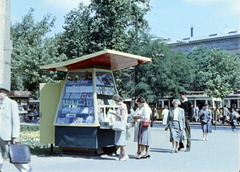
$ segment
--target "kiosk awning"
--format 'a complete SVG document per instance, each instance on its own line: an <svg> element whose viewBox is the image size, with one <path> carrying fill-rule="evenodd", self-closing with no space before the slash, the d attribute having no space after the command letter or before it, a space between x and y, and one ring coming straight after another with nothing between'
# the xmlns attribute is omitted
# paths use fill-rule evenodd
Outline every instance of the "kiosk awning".
<svg viewBox="0 0 240 172"><path fill-rule="evenodd" d="M111 67L112 72L135 66L150 62L152 62L150 58L140 56L127 53L120 52L106 49L95 53L90 54L80 57L66 61L61 62L42 66L40 66L40 69L47 70L58 71L62 71L66 72L69 70L78 69L92 65L98 65Z"/></svg>

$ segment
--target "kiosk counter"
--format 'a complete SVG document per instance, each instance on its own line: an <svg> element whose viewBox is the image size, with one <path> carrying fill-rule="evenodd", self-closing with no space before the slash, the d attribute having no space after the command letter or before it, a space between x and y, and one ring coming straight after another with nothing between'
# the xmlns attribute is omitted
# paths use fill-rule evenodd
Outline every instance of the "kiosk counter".
<svg viewBox="0 0 240 172"><path fill-rule="evenodd" d="M151 59L126 53L119 52L111 50L105 50L98 52L74 59L59 63L42 66L39 69L67 72L65 80L59 83L48 84L44 83L40 84L40 109L41 113L40 124L40 142L47 144L54 144L60 148L65 154L88 154L97 155L116 152L117 148L114 144L114 136L115 132L111 128L115 120L115 115L108 113L109 109L116 110L118 107L112 99L113 95L118 94L116 87L114 78L112 72L149 62L151 61Z"/></svg>

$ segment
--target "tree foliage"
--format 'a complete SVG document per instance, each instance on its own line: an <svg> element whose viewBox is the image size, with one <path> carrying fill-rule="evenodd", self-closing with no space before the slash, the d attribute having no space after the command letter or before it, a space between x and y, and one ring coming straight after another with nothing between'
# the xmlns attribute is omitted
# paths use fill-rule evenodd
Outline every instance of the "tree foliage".
<svg viewBox="0 0 240 172"><path fill-rule="evenodd" d="M153 102L156 103L159 98L162 98L167 95L171 95L174 97L178 97L178 91L186 86L191 80L191 66L189 66L190 61L183 52L180 51L174 54L171 49L163 41L159 39L154 41L150 40L151 36L147 34L142 34L140 42L136 42L129 50L130 53L136 54L147 57L151 58L153 62L136 67L129 75L133 76L134 80L124 85L124 89L120 88L122 90L126 90L122 94L128 97L132 97L141 96L145 97L149 103Z"/></svg>
<svg viewBox="0 0 240 172"><path fill-rule="evenodd" d="M224 50L216 49L212 49L210 54L206 58L206 63L208 64L207 69L208 70L200 71L199 73L202 78L206 83L206 90L207 94L211 97L222 98L222 99L228 95L232 92L238 89L239 89L240 75L240 64L239 57Z"/></svg>
<svg viewBox="0 0 240 172"><path fill-rule="evenodd" d="M33 11L32 7L27 15L23 16L22 21L11 26L11 38L13 41L13 47L11 67L11 90L25 90L32 91L35 98L39 98L39 83L44 82L54 82L52 81L59 78L56 72L46 71L40 70L39 66L52 63L61 61L67 58L63 55L58 54L57 50L58 46L54 38L43 38L47 34L53 26L56 18L51 18L51 15L44 16L42 20L36 23L33 16L34 9Z"/></svg>
<svg viewBox="0 0 240 172"><path fill-rule="evenodd" d="M200 45L201 46L196 47L191 50L187 56L188 60L189 58L191 62L190 66L192 66L193 78L192 82L191 82L187 88L190 91L200 91L205 90L206 86L206 82L203 79L200 74L201 71L207 71L208 69L208 63L206 59L208 55L209 56L211 52L211 50L204 46Z"/></svg>
<svg viewBox="0 0 240 172"><path fill-rule="evenodd" d="M145 13L150 10L149 0L124 0L120 1L112 0L92 0L90 6L84 6L83 3L80 3L77 9L71 10L65 17L65 26L63 26L64 30L61 37L60 42L62 45L58 52L66 54L69 59L77 57L98 51L105 49L112 49L120 51L126 52L130 44L131 44L128 32L130 30L136 25L134 15L139 14L137 25L138 24L139 29L147 26L147 22L143 18ZM144 7L139 7L141 5Z"/></svg>

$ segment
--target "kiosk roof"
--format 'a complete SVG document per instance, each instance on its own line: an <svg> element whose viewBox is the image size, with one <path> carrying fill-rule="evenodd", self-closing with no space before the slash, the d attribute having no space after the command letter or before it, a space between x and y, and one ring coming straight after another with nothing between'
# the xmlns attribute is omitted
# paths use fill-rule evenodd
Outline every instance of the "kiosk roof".
<svg viewBox="0 0 240 172"><path fill-rule="evenodd" d="M58 71L62 71L66 72L69 70L78 69L92 65L98 65L111 67L112 72L135 66L150 62L152 62L150 58L140 56L127 53L120 52L106 49L101 51L90 54L84 56L69 60L58 63L51 64L42 66L40 66L40 69L47 70Z"/></svg>

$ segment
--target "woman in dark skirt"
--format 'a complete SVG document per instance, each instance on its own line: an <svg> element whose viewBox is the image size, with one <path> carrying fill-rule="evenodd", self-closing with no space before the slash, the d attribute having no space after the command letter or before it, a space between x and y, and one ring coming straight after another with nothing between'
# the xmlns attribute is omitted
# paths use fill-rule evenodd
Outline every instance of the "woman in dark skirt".
<svg viewBox="0 0 240 172"><path fill-rule="evenodd" d="M203 141L208 141L208 137L207 139L208 133L211 133L212 132L211 127L211 120L213 116L213 112L212 111L208 109L208 104L206 103L205 102L204 106L199 113L200 117L202 130L203 134Z"/></svg>
<svg viewBox="0 0 240 172"><path fill-rule="evenodd" d="M140 146L140 150L141 150L137 157L137 159L146 158L150 158L149 149L149 147L151 143L151 135L149 126L143 126L143 121L150 121L150 117L151 111L150 107L144 102L146 102L144 98L143 97L139 97L136 102L139 108L138 114L134 116L137 118L138 118L142 119L140 121L138 135L138 143Z"/></svg>
<svg viewBox="0 0 240 172"><path fill-rule="evenodd" d="M185 116L184 111L182 108L178 107L180 105L180 101L178 99L174 99L172 103L173 104L173 108L170 109L168 114L166 126L165 130L168 130L169 127L170 131L170 142L172 142L172 149L170 153L178 153L178 149L180 140L181 137L182 139L183 132L185 128Z"/></svg>

